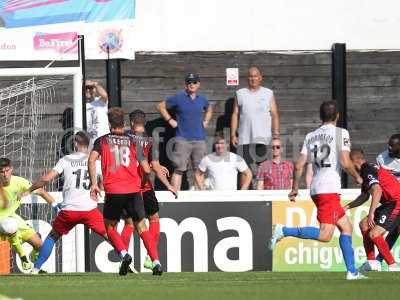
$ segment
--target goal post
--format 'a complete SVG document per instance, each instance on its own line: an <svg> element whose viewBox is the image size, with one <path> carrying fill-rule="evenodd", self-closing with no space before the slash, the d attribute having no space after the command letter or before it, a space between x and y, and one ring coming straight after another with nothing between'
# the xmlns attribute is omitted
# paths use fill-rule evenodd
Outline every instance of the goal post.
<svg viewBox="0 0 400 300"><path fill-rule="evenodd" d="M0 68L0 156L7 156L18 161L18 167L14 166L14 173L30 180L35 180L46 170L53 167L63 153L59 153L60 136L64 129L60 129L59 118L64 115L63 109L73 106L73 121L72 128L67 129L74 133L84 129L83 118L84 109L83 98L83 76L81 67L50 67L48 68ZM85 272L85 252L84 229L83 225L78 225L66 238L61 241L55 249L54 263L51 269L55 271L63 271L64 262L61 267L59 262L65 260L65 251L74 251L74 261L71 260L69 272ZM18 211L24 219L30 220L35 230L44 232L47 236L51 220L55 217L50 208L35 197L31 197L31 205L26 205ZM11 263L15 270L17 264L11 259ZM53 185L49 189L56 192L57 188Z"/></svg>

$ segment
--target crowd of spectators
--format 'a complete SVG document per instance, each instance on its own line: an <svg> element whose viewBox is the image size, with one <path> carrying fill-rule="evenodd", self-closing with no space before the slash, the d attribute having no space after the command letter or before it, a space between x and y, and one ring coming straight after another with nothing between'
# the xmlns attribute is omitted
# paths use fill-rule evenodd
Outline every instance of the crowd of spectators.
<svg viewBox="0 0 400 300"><path fill-rule="evenodd" d="M190 166L194 172L191 186L199 190L216 190L257 189L261 190L280 189L290 189L292 181L293 163L282 159L282 153L280 137L280 122L278 109L274 93L271 89L262 86L263 78L261 71L256 67L251 67L248 71L248 83L246 87L238 89L234 96L230 127L230 140L226 139L222 132L217 132L212 143L208 143L207 134L207 129L213 115L213 109L207 98L199 93L201 79L198 74L190 73L184 79L184 88L176 94L166 98L158 104L156 108L167 125L175 130L175 137L169 141L171 146L167 148L167 156L172 163L171 183L177 190L181 190L182 176ZM88 80L85 87L86 95L86 107L87 131L92 143L97 138L109 132L109 126L107 117L108 103L108 96L106 90L97 82ZM63 113L62 122L64 127L72 126L72 109L68 109ZM68 154L67 143L69 133L66 131L62 147L63 154ZM212 146L214 151L208 151Z"/></svg>
<svg viewBox="0 0 400 300"><path fill-rule="evenodd" d="M180 190L182 174L187 170L189 161L194 169L194 179L193 186L201 190L207 189L212 190L261 189L276 189L289 188L291 178L293 170L293 164L286 161L281 161L281 155L279 135L279 114L273 90L262 86L263 77L260 70L256 67L251 67L248 71L248 86L238 90L235 94L231 119L230 142L233 147L237 147L236 154L227 149L229 143L223 135L217 133L213 146L215 151L207 155L207 138L206 129L212 117L212 108L207 98L197 93L200 87L200 77L196 74L189 74L185 79L185 89L177 94L162 101L158 104L157 109L168 125L176 129L176 135L170 156L174 169L171 181L176 190ZM277 143L272 150L272 160L268 161L271 151L270 142ZM257 174L256 179L253 184L253 174ZM175 119L171 114L172 110L175 114ZM238 181L238 172L240 176Z"/></svg>

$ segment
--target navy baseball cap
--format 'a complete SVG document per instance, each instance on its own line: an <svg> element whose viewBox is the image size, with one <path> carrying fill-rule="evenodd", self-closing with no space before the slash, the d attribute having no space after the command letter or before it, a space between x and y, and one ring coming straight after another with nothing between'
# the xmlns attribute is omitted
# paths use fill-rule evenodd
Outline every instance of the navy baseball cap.
<svg viewBox="0 0 400 300"><path fill-rule="evenodd" d="M200 77L196 74L192 73L189 73L185 78L185 82L187 83L194 82L198 82L200 81Z"/></svg>

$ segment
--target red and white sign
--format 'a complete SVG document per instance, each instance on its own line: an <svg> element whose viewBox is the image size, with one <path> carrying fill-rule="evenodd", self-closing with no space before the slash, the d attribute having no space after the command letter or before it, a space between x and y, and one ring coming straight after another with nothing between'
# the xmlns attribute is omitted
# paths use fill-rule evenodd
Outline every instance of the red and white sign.
<svg viewBox="0 0 400 300"><path fill-rule="evenodd" d="M226 71L226 85L229 86L238 86L239 84L239 69L237 68L227 68Z"/></svg>

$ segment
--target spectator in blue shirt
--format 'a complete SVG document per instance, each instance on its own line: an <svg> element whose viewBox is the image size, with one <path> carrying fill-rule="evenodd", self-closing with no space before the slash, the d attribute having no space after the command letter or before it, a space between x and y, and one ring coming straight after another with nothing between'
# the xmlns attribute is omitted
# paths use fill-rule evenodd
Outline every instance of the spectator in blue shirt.
<svg viewBox="0 0 400 300"><path fill-rule="evenodd" d="M212 110L207 98L197 93L200 86L200 77L192 73L186 76L185 81L186 85L184 90L162 101L156 106L161 115L171 127L176 128L176 138L174 148L170 158L174 165L174 171L172 175L171 184L178 190L180 190L182 179L182 175L187 169L190 160L196 170L202 158L207 154L206 135L205 131L212 116ZM176 120L174 120L168 111L170 108L176 111Z"/></svg>

